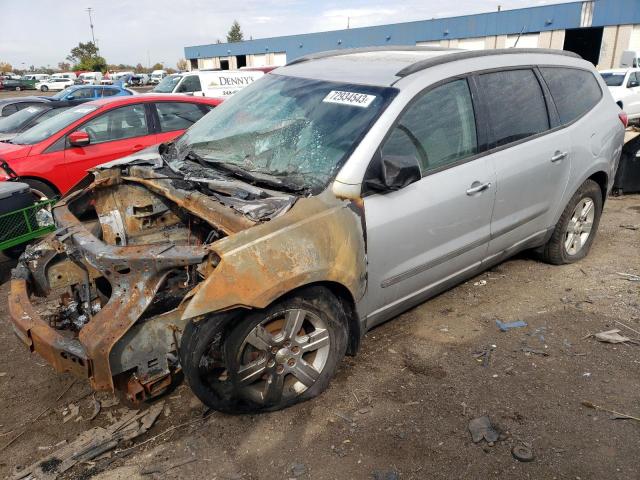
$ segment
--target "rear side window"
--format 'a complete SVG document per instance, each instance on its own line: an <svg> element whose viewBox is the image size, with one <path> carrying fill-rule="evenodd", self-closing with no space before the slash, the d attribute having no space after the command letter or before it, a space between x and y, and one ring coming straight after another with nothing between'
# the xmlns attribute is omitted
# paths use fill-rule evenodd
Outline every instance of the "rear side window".
<svg viewBox="0 0 640 480"><path fill-rule="evenodd" d="M200 80L197 75L192 75L186 77L180 85L177 92L183 93L194 92L202 90Z"/></svg>
<svg viewBox="0 0 640 480"><path fill-rule="evenodd" d="M549 130L549 120L546 105L541 87L533 71L529 69L523 70L511 70L478 75L479 86L488 106L488 114L490 122L490 133L489 144L491 148L508 144L534 135Z"/></svg>
<svg viewBox="0 0 640 480"><path fill-rule="evenodd" d="M156 106L160 122L161 131L166 132L184 129L188 128L205 114L198 105L184 102L157 102Z"/></svg>
<svg viewBox="0 0 640 480"><path fill-rule="evenodd" d="M11 104L6 106L2 109L2 116L4 116L5 117L17 112L18 110L17 105L15 104Z"/></svg>
<svg viewBox="0 0 640 480"><path fill-rule="evenodd" d="M112 88L104 88L102 91L102 96L105 97L113 96L117 94L118 94L119 90Z"/></svg>
<svg viewBox="0 0 640 480"><path fill-rule="evenodd" d="M548 86L557 108L561 123L565 124L569 123L583 115L597 104L602 96L602 92L596 79L592 73L585 70L557 67L542 67L540 70L544 79Z"/></svg>

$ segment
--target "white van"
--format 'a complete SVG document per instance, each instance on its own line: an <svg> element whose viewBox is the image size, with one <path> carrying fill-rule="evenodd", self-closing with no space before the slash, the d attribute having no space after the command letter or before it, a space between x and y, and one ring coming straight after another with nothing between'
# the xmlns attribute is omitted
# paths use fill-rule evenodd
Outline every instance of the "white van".
<svg viewBox="0 0 640 480"><path fill-rule="evenodd" d="M151 74L149 83L154 84L159 84L161 80L162 80L167 76L167 72L164 70L154 70Z"/></svg>
<svg viewBox="0 0 640 480"><path fill-rule="evenodd" d="M34 74L30 74L23 76L23 79L30 80L34 80L37 82L42 82L47 80L51 77L49 74L37 73Z"/></svg>
<svg viewBox="0 0 640 480"><path fill-rule="evenodd" d="M621 57L620 66L622 68L640 68L640 51L628 50L623 52Z"/></svg>
<svg viewBox="0 0 640 480"><path fill-rule="evenodd" d="M84 72L79 75L79 80L84 84L99 85L102 79L102 72Z"/></svg>
<svg viewBox="0 0 640 480"><path fill-rule="evenodd" d="M68 79L73 80L75 81L77 78L76 74L73 72L58 72L60 73L55 73L50 77L53 78L64 78Z"/></svg>
<svg viewBox="0 0 640 480"><path fill-rule="evenodd" d="M221 70L219 71L196 71L170 75L166 77L153 89L151 93L164 93L162 94L174 93L221 98L229 97L243 88L249 85L266 73L259 71Z"/></svg>

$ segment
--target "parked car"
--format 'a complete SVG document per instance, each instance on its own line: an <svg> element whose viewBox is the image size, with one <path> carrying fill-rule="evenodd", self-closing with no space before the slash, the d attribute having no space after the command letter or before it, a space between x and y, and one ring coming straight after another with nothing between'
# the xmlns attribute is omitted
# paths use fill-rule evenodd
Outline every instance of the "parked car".
<svg viewBox="0 0 640 480"><path fill-rule="evenodd" d="M0 160L6 161L10 168L44 198L64 194L84 176L89 168L138 151L159 142L168 141L174 138L220 103L214 99L201 98L136 95L97 100L78 105L44 121L6 142L0 143Z"/></svg>
<svg viewBox="0 0 640 480"><path fill-rule="evenodd" d="M70 104L77 104L92 100L108 97L121 96L125 96L137 94L133 91L122 87L118 85L106 86L100 85L96 86L92 85L76 85L67 88L64 90L50 97L42 97L54 101L61 101L70 102Z"/></svg>
<svg viewBox="0 0 640 480"><path fill-rule="evenodd" d="M8 117L0 117L0 141L4 142L14 137L38 124L47 119L63 111L70 107L65 105L59 105L55 103L39 103L27 107Z"/></svg>
<svg viewBox="0 0 640 480"><path fill-rule="evenodd" d="M134 75L133 75L130 80L130 85L135 86L144 86L148 84L149 82L149 77L150 76L145 73L138 73Z"/></svg>
<svg viewBox="0 0 640 480"><path fill-rule="evenodd" d="M160 83L160 81L166 77L168 73L164 70L153 70L150 76L150 84L156 84Z"/></svg>
<svg viewBox="0 0 640 480"><path fill-rule="evenodd" d="M30 96L23 97L5 98L0 99L0 118L9 116L21 110L33 105L44 104L48 103L48 99L42 97Z"/></svg>
<svg viewBox="0 0 640 480"><path fill-rule="evenodd" d="M102 78L102 72L84 72L79 75L78 79L81 84L88 85L100 85Z"/></svg>
<svg viewBox="0 0 640 480"><path fill-rule="evenodd" d="M0 79L0 89L9 90L13 90L18 91L31 89L31 90L35 89L36 82L33 80L18 78L19 79L13 78L4 77Z"/></svg>
<svg viewBox="0 0 640 480"><path fill-rule="evenodd" d="M50 90L54 91L63 90L66 88L74 85L74 80L69 78L59 77L51 77L50 79L36 83L35 88L43 92L46 92Z"/></svg>
<svg viewBox="0 0 640 480"><path fill-rule="evenodd" d="M629 69L621 69L605 70L600 72L612 95L617 104L625 111L630 121L634 121L640 119L640 68L631 68Z"/></svg>
<svg viewBox="0 0 640 480"><path fill-rule="evenodd" d="M266 73L262 71L222 70L216 71L198 71L168 75L150 92L162 94L172 93L185 94L197 96L205 96L217 98L224 98L229 97L252 83Z"/></svg>
<svg viewBox="0 0 640 480"><path fill-rule="evenodd" d="M209 407L229 412L269 411L289 406L322 393L345 353L355 354L364 332L522 250L535 248L549 264L567 264L584 258L594 241L604 202L612 184L624 137L624 117L592 64L569 52L516 49L474 51L418 49L344 50L302 57L240 91L172 142L104 165L52 210L59 235L37 245L37 255L22 259L14 273L8 305L17 336L59 370L90 379L93 389L120 390L133 402L166 392L179 369L196 395ZM87 298L68 309L68 298ZM64 272L70 276L58 282L54 272ZM32 304L28 291L43 295Z"/></svg>

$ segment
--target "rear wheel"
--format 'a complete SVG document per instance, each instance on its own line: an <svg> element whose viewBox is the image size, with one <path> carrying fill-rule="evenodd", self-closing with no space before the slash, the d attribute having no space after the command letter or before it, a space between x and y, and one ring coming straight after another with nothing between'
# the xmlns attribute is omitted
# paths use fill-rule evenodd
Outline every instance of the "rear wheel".
<svg viewBox="0 0 640 480"><path fill-rule="evenodd" d="M15 89L17 91L21 91L21 87L20 86L16 86Z"/></svg>
<svg viewBox="0 0 640 480"><path fill-rule="evenodd" d="M31 189L32 193L37 201L52 199L57 196L57 192L47 184L39 180L33 179L26 179L21 181L29 185Z"/></svg>
<svg viewBox="0 0 640 480"><path fill-rule="evenodd" d="M230 319L226 322L211 319L189 324L186 328L181 342L180 355L185 378L198 398L209 407L231 413L241 413L277 410L313 398L325 390L346 350L347 340L346 316L338 300L324 287L309 287L291 297L278 302L268 308Z"/></svg>
<svg viewBox="0 0 640 480"><path fill-rule="evenodd" d="M50 89L45 85L42 85L40 89L42 92L46 92Z"/></svg>
<svg viewBox="0 0 640 480"><path fill-rule="evenodd" d="M584 258L588 253L593 242L598 227L603 206L602 192L599 185L594 180L587 180L573 196L567 205L555 227L552 237L544 247L542 255L546 262L558 265L572 263Z"/></svg>

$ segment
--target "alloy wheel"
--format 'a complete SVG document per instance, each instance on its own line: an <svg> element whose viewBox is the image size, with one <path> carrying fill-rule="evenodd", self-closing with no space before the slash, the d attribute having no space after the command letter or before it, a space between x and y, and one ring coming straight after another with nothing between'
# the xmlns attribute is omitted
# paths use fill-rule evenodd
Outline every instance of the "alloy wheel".
<svg viewBox="0 0 640 480"><path fill-rule="evenodd" d="M589 197L585 197L578 202L567 225L564 238L564 245L566 252L570 255L576 255L583 247L591 234L595 216L595 205L593 200Z"/></svg>

